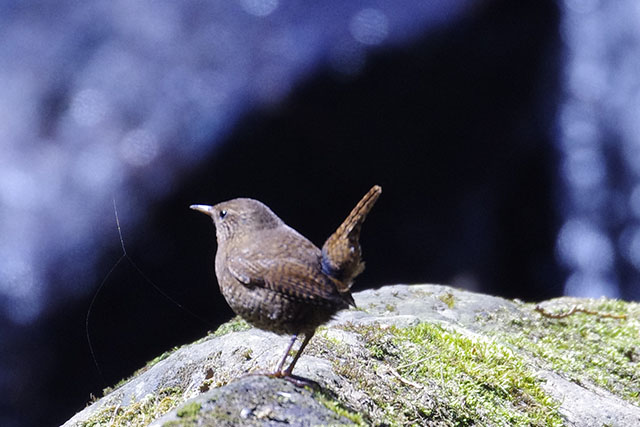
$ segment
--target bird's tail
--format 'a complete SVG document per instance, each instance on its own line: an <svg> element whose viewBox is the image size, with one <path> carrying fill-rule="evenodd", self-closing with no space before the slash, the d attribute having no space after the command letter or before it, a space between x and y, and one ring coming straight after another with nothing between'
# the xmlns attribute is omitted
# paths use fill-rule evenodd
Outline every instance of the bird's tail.
<svg viewBox="0 0 640 427"><path fill-rule="evenodd" d="M364 270L364 264L361 259L361 250L359 242L360 233L362 224L383 190L376 184L368 192L356 205L348 216L338 228L327 240L324 244L322 250L322 266L325 273L339 280L343 285L343 289L338 289L342 292L348 292L354 278Z"/></svg>

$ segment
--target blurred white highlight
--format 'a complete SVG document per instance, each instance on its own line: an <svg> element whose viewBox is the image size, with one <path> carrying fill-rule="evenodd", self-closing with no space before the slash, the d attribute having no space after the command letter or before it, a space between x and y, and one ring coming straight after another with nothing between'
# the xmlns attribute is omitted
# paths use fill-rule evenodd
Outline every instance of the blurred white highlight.
<svg viewBox="0 0 640 427"><path fill-rule="evenodd" d="M352 19L350 25L350 30L354 39L363 44L368 45L377 45L381 43L387 38L389 30L389 24L387 16L383 12L378 9L370 8L366 8L358 12Z"/></svg>

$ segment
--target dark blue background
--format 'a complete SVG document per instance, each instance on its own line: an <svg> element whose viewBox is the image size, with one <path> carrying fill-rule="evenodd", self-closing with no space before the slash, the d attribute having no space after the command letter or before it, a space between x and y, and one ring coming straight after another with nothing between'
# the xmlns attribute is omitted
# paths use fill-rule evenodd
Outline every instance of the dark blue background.
<svg viewBox="0 0 640 427"><path fill-rule="evenodd" d="M607 295L637 298L636 270L613 249L587 227L584 246L567 225L577 210L567 181L559 119L570 93L565 78L572 68L566 17L586 12L556 5L554 1L412 2L393 3L365 1L308 6L292 2L246 0L237 2L149 2L114 4L107 2L1 2L4 43L0 56L7 65L0 69L15 90L4 89L5 111L7 156L3 159L1 260L0 375L0 425L58 425L84 406L87 400L170 347L196 339L232 315L217 290L213 273L214 229L205 217L187 209L192 203L213 203L240 196L257 198L271 207L284 221L320 245L373 183L382 185L384 193L364 226L362 241L367 268L353 290L393 283L436 282L533 301L563 294L568 279L582 296L602 291ZM576 287L574 278L587 258L611 255L608 287ZM88 326L100 373L90 355L85 326L87 309L101 283ZM111 270L123 254L113 208L115 198L127 257ZM181 308L154 289L150 282L185 308ZM630 194L634 180L620 187ZM621 213L617 229L630 219Z"/></svg>

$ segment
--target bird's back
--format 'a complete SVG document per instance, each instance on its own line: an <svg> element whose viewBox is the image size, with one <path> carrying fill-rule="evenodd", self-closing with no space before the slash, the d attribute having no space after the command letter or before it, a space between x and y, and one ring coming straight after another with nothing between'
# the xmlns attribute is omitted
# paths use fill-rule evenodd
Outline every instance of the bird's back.
<svg viewBox="0 0 640 427"><path fill-rule="evenodd" d="M257 327L279 333L292 334L314 329L319 325L327 321L339 310L347 307L352 302L351 295L338 292L338 283L335 279L323 273L321 265L321 250L310 241L290 227L284 225L278 228L263 230L241 236L240 240L226 242L225 247L219 248L216 257L216 271L221 291L229 304L235 312Z"/></svg>

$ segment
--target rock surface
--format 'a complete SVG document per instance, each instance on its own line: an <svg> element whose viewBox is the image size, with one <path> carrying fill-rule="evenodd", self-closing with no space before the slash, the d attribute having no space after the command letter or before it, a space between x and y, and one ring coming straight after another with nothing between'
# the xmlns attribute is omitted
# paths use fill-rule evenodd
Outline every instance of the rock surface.
<svg viewBox="0 0 640 427"><path fill-rule="evenodd" d="M308 388L298 387L283 379L272 380L264 376L252 376L242 378L227 385L201 394L184 403L179 410L175 410L153 423L152 426L175 425L191 425L197 422L201 425L234 426L243 425L247 426L280 425L284 424L306 426L333 425L348 425L353 423L347 418L337 414L319 402Z"/></svg>
<svg viewBox="0 0 640 427"><path fill-rule="evenodd" d="M314 380L323 388L319 391L296 387L289 382L246 373L270 371L280 358L289 338L250 328L236 318L201 340L159 357L132 378L74 416L64 426L138 425L274 425L283 423L317 425L353 424L394 425L411 424L621 426L640 426L640 305L603 299L596 300L558 299L541 304L550 314L568 310L576 304L591 311L554 319L541 314L531 305L436 285L395 285L353 294L359 309L341 312L329 325L318 332L296 366L296 374Z"/></svg>

